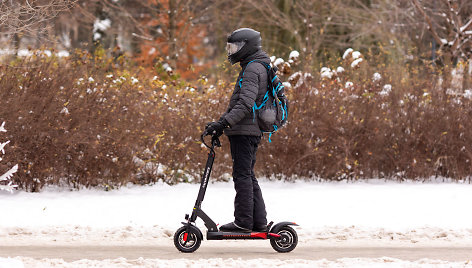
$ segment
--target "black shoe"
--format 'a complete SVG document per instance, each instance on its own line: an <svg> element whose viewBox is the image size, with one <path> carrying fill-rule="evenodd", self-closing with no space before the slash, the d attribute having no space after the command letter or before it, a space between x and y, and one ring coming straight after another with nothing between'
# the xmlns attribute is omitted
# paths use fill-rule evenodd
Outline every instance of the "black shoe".
<svg viewBox="0 0 472 268"><path fill-rule="evenodd" d="M239 232L250 233L251 231L252 230L242 227L241 227L237 225L233 222L226 224L221 226L219 230L222 232Z"/></svg>
<svg viewBox="0 0 472 268"><path fill-rule="evenodd" d="M255 225L253 228L253 231L256 232L267 232L268 228L267 230L267 225L263 225L259 226Z"/></svg>

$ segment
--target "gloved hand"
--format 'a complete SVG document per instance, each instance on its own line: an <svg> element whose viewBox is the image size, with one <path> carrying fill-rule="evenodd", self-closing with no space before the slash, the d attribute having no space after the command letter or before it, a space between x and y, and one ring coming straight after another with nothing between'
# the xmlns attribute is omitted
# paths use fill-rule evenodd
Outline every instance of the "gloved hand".
<svg viewBox="0 0 472 268"><path fill-rule="evenodd" d="M225 119L224 119L217 122L212 122L207 124L205 130L203 134L204 136L209 135L215 136L218 137L222 135L225 128L229 127L229 125Z"/></svg>

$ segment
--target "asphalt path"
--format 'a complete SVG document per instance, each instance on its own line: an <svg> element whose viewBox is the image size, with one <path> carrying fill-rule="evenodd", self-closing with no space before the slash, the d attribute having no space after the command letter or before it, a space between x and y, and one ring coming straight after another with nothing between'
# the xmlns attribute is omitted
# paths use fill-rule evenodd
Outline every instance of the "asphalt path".
<svg viewBox="0 0 472 268"><path fill-rule="evenodd" d="M37 259L50 258L59 258L68 261L73 261L83 259L98 260L124 258L131 260L140 258L151 259L208 259L213 258L254 259L261 258L287 260L285 259L299 259L316 260L321 259L334 260L342 258L373 258L390 257L404 260L413 261L425 258L448 261L472 261L472 247L435 247L413 246L378 247L370 246L330 246L300 245L293 251L289 253L278 253L273 250L269 243L248 243L244 241L237 243L226 243L222 241L204 241L195 253L179 253L172 244L149 246L119 246L113 245L99 246L69 245L57 246L53 245L17 246L0 246L0 257L14 257L19 256Z"/></svg>

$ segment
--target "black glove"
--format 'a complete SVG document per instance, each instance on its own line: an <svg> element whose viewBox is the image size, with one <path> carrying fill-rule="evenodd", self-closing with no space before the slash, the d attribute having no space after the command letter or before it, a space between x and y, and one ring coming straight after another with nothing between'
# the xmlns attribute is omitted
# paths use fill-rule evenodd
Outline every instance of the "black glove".
<svg viewBox="0 0 472 268"><path fill-rule="evenodd" d="M209 135L215 136L218 137L222 135L225 128L229 127L229 125L225 119L223 119L217 122L212 122L207 124L205 130L203 134L204 136Z"/></svg>

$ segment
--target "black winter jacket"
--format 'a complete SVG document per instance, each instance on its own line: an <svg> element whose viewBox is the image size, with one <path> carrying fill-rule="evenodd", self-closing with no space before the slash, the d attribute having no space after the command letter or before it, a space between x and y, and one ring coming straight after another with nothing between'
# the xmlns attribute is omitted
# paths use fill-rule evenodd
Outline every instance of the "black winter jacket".
<svg viewBox="0 0 472 268"><path fill-rule="evenodd" d="M230 127L224 131L226 135L238 135L261 136L262 134L252 110L255 102L260 105L267 90L268 81L267 70L261 63L253 62L248 65L248 63L254 60L258 60L270 64L270 60L267 54L260 50L240 62L242 69L239 75L226 112L221 116L220 120L224 118L229 123ZM242 76L242 86L240 89L239 82Z"/></svg>

